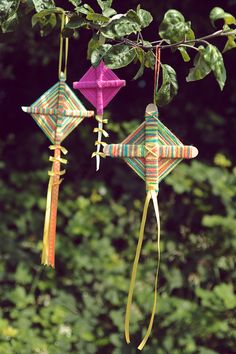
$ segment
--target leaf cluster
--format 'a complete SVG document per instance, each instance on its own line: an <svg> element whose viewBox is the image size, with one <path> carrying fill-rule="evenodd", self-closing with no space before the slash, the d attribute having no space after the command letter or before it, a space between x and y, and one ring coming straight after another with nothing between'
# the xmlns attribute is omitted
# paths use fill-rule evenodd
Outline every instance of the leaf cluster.
<svg viewBox="0 0 236 354"><path fill-rule="evenodd" d="M226 81L226 70L224 64L223 53L236 47L235 40L236 32L235 28L236 22L235 17L231 14L218 7L213 8L209 15L211 23L215 28L219 23L223 28L214 33L197 39L192 27L191 22L186 20L183 14L177 10L171 9L166 12L159 26L159 40L151 42L143 38L143 29L150 26L153 20L152 14L139 5L135 10L131 9L120 15L112 6L112 0L97 0L101 12L96 12L90 5L79 0L69 0L74 7L74 11L67 11L56 6L53 0L42 1L36 0L21 2L17 0L11 2L3 1L0 7L0 25L3 33L13 30L17 22L17 18L27 11L33 10L37 11L32 17L32 27L39 27L41 35L45 36L57 27L58 19L62 16L68 17L68 22L62 32L64 37L78 37L78 32L82 30L92 30L92 36L88 43L87 55L92 65L97 66L102 59L112 69L124 68L132 63L140 63L140 67L134 79L138 79L143 75L145 68L154 69L157 61L155 54L156 46L160 46L161 50L169 48L176 56L176 51L180 53L185 63L191 60L192 52L197 52L193 59L193 65L186 78L187 82L200 80L213 73L222 91ZM178 83L175 69L168 64L162 63L161 67L162 73L162 83L160 89L157 84L155 97L156 103L160 106L168 105L178 92ZM227 37L227 41L222 51L214 44L208 41L221 36Z"/></svg>

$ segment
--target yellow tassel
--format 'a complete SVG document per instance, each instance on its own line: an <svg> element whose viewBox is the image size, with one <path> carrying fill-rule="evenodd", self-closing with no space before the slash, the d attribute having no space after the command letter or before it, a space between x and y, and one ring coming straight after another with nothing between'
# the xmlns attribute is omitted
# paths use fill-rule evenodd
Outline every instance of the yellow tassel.
<svg viewBox="0 0 236 354"><path fill-rule="evenodd" d="M43 241L43 248L42 252L41 263L45 265L49 265L48 261L49 255L49 230L50 225L51 205L52 190L53 182L53 167L52 169L52 174L49 180L48 188L47 193L46 209L45 216L44 228Z"/></svg>

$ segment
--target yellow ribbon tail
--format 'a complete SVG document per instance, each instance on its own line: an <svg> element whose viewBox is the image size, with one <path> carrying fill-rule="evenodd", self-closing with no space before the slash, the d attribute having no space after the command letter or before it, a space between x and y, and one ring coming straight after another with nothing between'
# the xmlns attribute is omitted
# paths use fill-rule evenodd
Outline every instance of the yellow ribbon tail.
<svg viewBox="0 0 236 354"><path fill-rule="evenodd" d="M92 157L96 157L96 171L98 171L100 167L100 157L104 158L107 156L102 152L100 152L101 145L105 146L104 145L107 143L103 142L102 141L102 136L108 137L108 133L103 129L103 124L107 123L109 121L106 119L104 119L102 115L96 115L96 117L95 117L98 122L98 127L96 128L94 128L93 132L98 133L97 141L95 143L96 147L96 153L95 151L92 155Z"/></svg>
<svg viewBox="0 0 236 354"><path fill-rule="evenodd" d="M48 188L47 193L46 207L45 218L44 228L43 241L43 248L42 252L41 263L45 265L50 265L49 258L49 230L50 226L51 206L52 193L53 181L53 176L51 176L49 180Z"/></svg>
<svg viewBox="0 0 236 354"><path fill-rule="evenodd" d="M144 231L146 222L148 207L152 196L150 191L149 193L148 191L145 201L142 218L139 235L139 237L134 260L132 272L130 284L128 295L126 310L125 319L125 335L126 341L129 345L130 341L130 333L129 329L130 325L130 318L132 301L134 290L137 272L138 265L140 257L142 246L144 235Z"/></svg>
<svg viewBox="0 0 236 354"><path fill-rule="evenodd" d="M49 150L54 150L54 156L49 157L49 161L53 162L52 168L48 173L49 177L50 175L48 186L46 204L45 220L44 225L43 243L43 247L41 261L42 264L54 267L55 265L55 251L56 229L57 211L58 205L58 201L59 187L62 181L63 180L59 177L65 174L65 170L60 170L60 163L66 164L68 160L61 158L61 152L66 155L67 150L60 145L51 145Z"/></svg>
<svg viewBox="0 0 236 354"><path fill-rule="evenodd" d="M154 208L157 224L157 265L155 278L154 293L154 298L152 311L150 320L148 328L146 333L142 341L138 347L139 350L141 351L144 347L151 333L151 332L153 325L155 315L157 306L158 288L158 280L160 264L161 255L160 246L160 219L158 203L157 198L157 192L153 191L151 191L151 195L153 202Z"/></svg>

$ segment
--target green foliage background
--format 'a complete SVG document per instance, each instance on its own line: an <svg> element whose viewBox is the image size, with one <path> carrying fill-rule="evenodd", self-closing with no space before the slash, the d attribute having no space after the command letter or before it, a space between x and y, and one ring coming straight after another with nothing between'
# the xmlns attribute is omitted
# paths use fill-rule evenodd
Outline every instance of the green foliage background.
<svg viewBox="0 0 236 354"><path fill-rule="evenodd" d="M0 261L0 354L60 354L64 353L103 354L133 354L146 326L151 308L156 258L155 218L150 214L136 288L132 319L133 344L127 346L123 338L124 314L131 270L145 194L145 186L121 160L104 159L99 173L95 173L95 163L90 158L96 137L92 132L96 122L86 121L64 142L69 151L67 172L61 188L59 209L56 260L56 271L40 266L40 259L47 179L49 143L30 117L21 112L20 106L30 104L57 80L58 37L55 32L44 39L31 29L30 16L22 18L16 33L1 35L0 52L1 83L0 87L1 121L0 160L0 238L1 242ZM183 163L162 183L159 198L161 217L162 253L158 310L152 335L143 352L153 354L235 354L236 334L235 254L236 250L236 160L235 152L236 114L235 52L225 53L225 64L228 71L228 79L224 92L220 92L212 76L196 83L187 83L183 80L191 66L182 65L182 58L165 50L163 61L176 66L180 84L180 93L171 104L160 111L160 119L187 144L193 144L199 148L200 153L196 161ZM135 82L131 80L138 69L134 66L117 71L119 77L127 79L127 85L112 102L106 113L109 119L110 142L119 142L133 130L143 119L145 107L152 99L153 76L151 72ZM189 0L183 2L146 0L139 3L153 14L155 21L147 35L154 41L156 37L157 27L167 9L176 8L192 21L196 33L202 34L210 32L208 16L210 9L218 4L213 1L202 4ZM90 65L86 60L87 33L82 31L79 38L70 41L68 84L78 80ZM114 7L121 12L138 5L138 1L114 2ZM235 14L235 1L223 1L225 10Z"/></svg>

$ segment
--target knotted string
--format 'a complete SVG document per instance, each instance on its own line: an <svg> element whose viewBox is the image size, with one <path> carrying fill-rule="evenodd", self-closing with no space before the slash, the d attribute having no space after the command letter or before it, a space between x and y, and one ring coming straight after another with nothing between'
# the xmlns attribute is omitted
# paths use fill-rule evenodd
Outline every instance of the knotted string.
<svg viewBox="0 0 236 354"><path fill-rule="evenodd" d="M60 171L60 164L66 164L68 160L61 158L60 153L67 154L67 150L60 145L51 145L49 150L54 150L54 156L49 156L49 161L53 161L52 169L48 173L49 177L50 175L47 193L46 207L44 229L43 242L43 246L41 262L42 264L54 267L55 263L55 248L56 228L57 208L58 204L58 200L59 186L62 181L60 178L60 176L64 175L66 171L64 170Z"/></svg>
<svg viewBox="0 0 236 354"><path fill-rule="evenodd" d="M65 38L62 36L62 32L65 26L68 22L68 18L65 12L63 10L63 12L61 15L61 23L60 42L59 60L58 69L58 74L59 80L63 77L64 80L66 80L67 76L67 70L68 56L69 42L69 38ZM64 70L62 70L63 62L63 49L64 51Z"/></svg>
<svg viewBox="0 0 236 354"><path fill-rule="evenodd" d="M154 298L151 316L149 323L148 328L144 337L141 343L139 344L138 349L141 350L143 349L150 335L153 325L155 315L157 306L157 301L158 279L160 264L160 259L161 255L160 250L160 221L158 204L157 199L157 192L152 190L147 192L147 195L145 201L142 218L139 234L138 244L137 245L135 257L133 265L131 278L128 296L126 309L125 320L125 337L128 344L130 343L130 333L129 329L130 325L130 319L132 300L134 291L137 272L138 265L141 253L147 216L148 209L151 198L153 201L154 208L157 224L157 266L155 278L154 293Z"/></svg>

